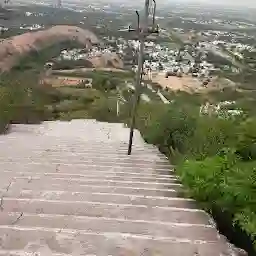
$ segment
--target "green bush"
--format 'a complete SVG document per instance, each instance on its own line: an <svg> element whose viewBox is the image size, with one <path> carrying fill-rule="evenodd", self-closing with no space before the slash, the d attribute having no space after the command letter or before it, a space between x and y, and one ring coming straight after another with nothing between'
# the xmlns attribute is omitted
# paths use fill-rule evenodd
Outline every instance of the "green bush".
<svg viewBox="0 0 256 256"><path fill-rule="evenodd" d="M187 160L177 167L177 171L180 176L183 183L188 190L188 195L194 198L204 206L204 208L211 212L212 210L216 209L232 219L234 224L239 226L239 228L243 230L251 237L252 241L256 238L256 186L256 178L255 174L256 168L256 162L248 164L248 163L240 161L235 154L230 153L220 156L208 157L201 161L191 160Z"/></svg>
<svg viewBox="0 0 256 256"><path fill-rule="evenodd" d="M84 108L84 104L78 100L65 100L63 101L62 101L58 104L55 106L55 110L59 112L66 112L78 110Z"/></svg>
<svg viewBox="0 0 256 256"><path fill-rule="evenodd" d="M137 125L141 131L146 141L153 144L157 145L161 151L170 156L176 151L182 153L186 153L187 147L188 147L187 143L188 139L193 135L195 127L196 122L196 118L194 115L193 110L189 110L184 108L178 108L174 105L167 105L159 103L160 104L142 104L138 112L139 118Z"/></svg>
<svg viewBox="0 0 256 256"><path fill-rule="evenodd" d="M76 68L82 67L83 68L93 68L93 66L91 62L87 60L83 59L78 59L80 60L62 60L54 63L53 69L58 70L70 70Z"/></svg>
<svg viewBox="0 0 256 256"><path fill-rule="evenodd" d="M187 154L193 157L198 160L204 159L209 156L213 156L219 153L222 148L229 147L234 148L236 143L236 128L237 126L235 121L231 119L221 119L217 117L213 116L209 116L201 116L197 118L196 123L196 127L192 137L188 138L188 142L189 146Z"/></svg>
<svg viewBox="0 0 256 256"><path fill-rule="evenodd" d="M118 122L119 120L118 116L117 115L117 110L116 99L115 99L103 97L102 98L95 100L91 105L88 111L89 111L91 118L101 121L108 122Z"/></svg>
<svg viewBox="0 0 256 256"><path fill-rule="evenodd" d="M117 79L108 77L103 75L99 75L93 78L92 87L100 91L107 92L117 89L118 81Z"/></svg>
<svg viewBox="0 0 256 256"><path fill-rule="evenodd" d="M227 217L234 227L242 230L254 241L256 237L256 163L255 159L256 155L256 121L255 117L245 119L245 117L235 117L231 119L223 119L216 116L200 115L198 106L196 102L190 101L183 102L176 98L175 103L171 105L146 103L141 104L138 110L138 115L136 124L147 142L157 145L169 158L172 162L177 163L177 171L185 187L187 195L195 199L208 211L214 213L218 212L223 218Z"/></svg>
<svg viewBox="0 0 256 256"><path fill-rule="evenodd" d="M242 124L238 127L237 138L237 153L245 160L256 160L256 119L254 119L250 118L241 123Z"/></svg>
<svg viewBox="0 0 256 256"><path fill-rule="evenodd" d="M0 87L0 133L1 133L5 132L7 127L11 120L12 116L12 111L10 108L10 99L9 92L7 89L7 88Z"/></svg>
<svg viewBox="0 0 256 256"><path fill-rule="evenodd" d="M87 111L83 109L82 110L78 110L67 112L60 112L58 116L58 119L65 121L69 121L73 119L84 119L91 118L91 117L88 112L89 111Z"/></svg>
<svg viewBox="0 0 256 256"><path fill-rule="evenodd" d="M10 76L1 76L0 95L0 114L1 132L3 132L7 126L7 124L14 123L37 123L48 118L50 118L51 114L46 106L50 101L45 90L39 86L36 85L37 81L37 78L32 76L31 75L29 80L26 73L13 78Z"/></svg>

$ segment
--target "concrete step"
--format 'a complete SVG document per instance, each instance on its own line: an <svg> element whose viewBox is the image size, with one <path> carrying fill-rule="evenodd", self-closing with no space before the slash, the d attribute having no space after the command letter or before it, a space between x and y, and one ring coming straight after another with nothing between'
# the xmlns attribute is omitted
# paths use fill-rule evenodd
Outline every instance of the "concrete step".
<svg viewBox="0 0 256 256"><path fill-rule="evenodd" d="M49 144L41 145L39 149L38 145L27 147L22 147L22 143L18 141L21 145L14 148L8 148L3 152L4 156L8 156L10 157L9 153L14 152L21 154L30 155L42 155L46 154L50 156L61 156L58 154L62 153L69 156L74 156L74 152L79 156L84 157L88 156L95 157L101 157L102 154L107 154L114 157L121 157L131 159L137 159L137 158L146 160L150 159L167 161L167 158L157 150L144 148L138 148L133 150L134 154L128 156L127 153L128 149L128 145L124 147L115 147L111 148L102 146L101 147L95 147L92 144L88 145L84 144L83 147L79 146L80 147L73 146L71 147L71 143L54 145ZM97 155L94 154L98 152L102 153ZM30 151L31 148L34 151Z"/></svg>
<svg viewBox="0 0 256 256"><path fill-rule="evenodd" d="M78 146L81 147L81 144L88 145L88 147L91 143L94 147L98 148L102 145L106 146L108 148L127 148L128 146L129 134L127 134L127 136L124 141L117 140L115 141L109 141L111 140L103 141L97 141L97 136L98 135L93 132L90 133L90 138L94 138L96 140L89 140L89 137L87 136L76 137L76 133L72 134L72 136L52 136L46 133L47 134L36 134L26 133L28 134L20 133L11 133L4 135L0 135L1 137L1 143L2 143L8 140L11 142L16 140L20 142L22 142L29 138L33 139L38 143L42 143L42 145L66 145L69 143L74 146ZM156 149L156 147L152 145L148 144L144 142L145 143L133 143L133 148L136 149ZM50 140L50 138L55 140L50 141L46 140L43 140L44 136L47 136ZM35 142L34 144L31 145L32 147L36 146ZM29 145L24 145L28 148ZM82 132L86 132L87 134L87 131Z"/></svg>
<svg viewBox="0 0 256 256"><path fill-rule="evenodd" d="M155 171L148 172L139 170L137 170L138 172L127 171L125 172L120 171L120 168L115 167L104 171L103 168L96 168L96 170L87 168L88 169L80 168L73 168L65 165L63 166L51 166L51 168L47 168L47 172L42 166L32 165L26 166L22 166L22 168L18 168L18 165L3 167L2 172L1 170L2 175L7 174L15 176L16 175L24 175L30 177L34 175L40 175L54 177L61 177L80 178L78 177L85 178L97 178L99 179L104 178L108 178L112 177L118 180L135 180L139 179L141 181L152 181L161 180L166 182L170 182L179 179L173 172L166 172L166 174L159 174Z"/></svg>
<svg viewBox="0 0 256 256"><path fill-rule="evenodd" d="M157 181L155 182L133 181L118 180L104 179L98 180L100 179L95 179L85 178L87 179L80 178L58 177L48 177L44 175L38 176L26 176L28 177L20 176L16 176L10 175L12 176L7 177L3 175L0 181L0 186L8 184L11 182L14 184L22 185L28 183L38 185L42 183L47 184L53 184L60 185L64 187L69 186L107 186L118 187L122 186L127 187L156 189L160 188L167 189L173 189L181 187L181 184L176 182L170 182L166 183Z"/></svg>
<svg viewBox="0 0 256 256"><path fill-rule="evenodd" d="M39 244L38 247L38 251L35 253L34 249L32 247L32 249L25 252L23 251L25 250L20 251L14 250L1 250L0 248L0 256L24 256L24 252L25 254L26 255L32 255L38 253L37 254L45 256L51 255L52 256L70 256L70 254L56 253L51 252L47 247L47 249L39 247L41 246ZM98 256L96 255L88 254L84 254L84 256Z"/></svg>
<svg viewBox="0 0 256 256"><path fill-rule="evenodd" d="M18 149L10 150L5 150L1 155L2 159L10 158L11 155L15 156L18 158L44 158L49 156L49 158L60 158L60 154L64 159L69 157L74 159L76 154L78 159L84 159L97 158L103 159L104 157L107 159L114 159L129 160L133 160L138 161L143 159L147 163L157 162L162 162L166 163L166 158L159 154L155 154L143 151L135 153L131 156L127 156L127 150L123 151L123 152L116 150L111 151L107 151L88 149L86 151L82 150L80 151L61 149L52 153L51 149L47 149L43 152L37 154L37 150L33 148L25 149L16 150Z"/></svg>
<svg viewBox="0 0 256 256"><path fill-rule="evenodd" d="M77 186L76 184L63 186L62 184L34 182L31 179L31 183L29 179L23 182L17 182L19 181L14 182L10 181L11 182L1 185L0 189L5 190L8 188L8 191L18 191L23 189L26 190L32 190L36 191L41 190L62 191L64 190L70 192L87 192L85 193L92 192L107 193L128 194L138 195L161 196L165 196L176 197L183 189L178 187L172 188L137 188L132 186L122 186L124 185L116 186L111 186L106 184L104 185L83 185Z"/></svg>
<svg viewBox="0 0 256 256"><path fill-rule="evenodd" d="M109 165L130 166L135 167L133 166L151 167L152 165L156 167L162 168L166 168L170 169L169 164L167 161L157 161L138 159L133 159L113 158L94 157L88 158L75 156L71 157L50 157L46 155L45 156L43 156L47 159L44 159L42 155L42 157L24 157L20 156L8 157L0 157L0 161L6 163L15 161L16 162L22 163L26 163L31 161L41 163L43 164L48 162L68 164L90 164Z"/></svg>
<svg viewBox="0 0 256 256"><path fill-rule="evenodd" d="M95 142L95 144L100 145L100 142L110 146L117 145L128 145L129 134L130 130L125 128L109 129L100 129L96 126L92 127L85 126L80 129L73 129L73 131L71 126L68 127L50 128L39 127L31 129L26 127L22 130L13 130L9 133L3 137L10 139L17 139L23 140L29 137L34 138L38 141L41 140L42 142L42 136L54 137L58 141L67 141L72 139L74 143L79 143L79 141L89 144L89 142ZM144 142L140 134L135 131L133 143L135 147L144 147L153 148L155 147ZM120 129L122 130L120 133Z"/></svg>
<svg viewBox="0 0 256 256"><path fill-rule="evenodd" d="M24 148L19 150L15 149L7 151L2 152L1 154L1 158L10 158L11 153L12 154L16 156L21 158L21 156L25 158L36 157L34 158L43 157L56 158L60 158L60 153L63 158L67 157L71 158L71 159L76 157L79 159L88 159L101 158L99 159L108 158L115 159L117 158L123 160L133 160L137 161L139 160L143 160L146 162L153 162L157 161L161 162L161 161L165 163L168 162L165 156L159 155L152 155L152 153L146 153L142 152L138 154L128 156L126 153L118 152L100 152L100 154L96 154L96 151L95 151L88 149L89 150L85 152L81 152L77 151L75 152L60 150L46 150L42 151L30 150L24 151Z"/></svg>
<svg viewBox="0 0 256 256"><path fill-rule="evenodd" d="M74 161L70 161L62 159L51 160L47 161L47 159L43 159L39 161L35 161L32 159L28 160L21 160L19 161L14 158L11 160L5 160L1 161L1 165L6 165L11 164L14 162L18 163L17 162L21 165L24 165L28 163L40 165L72 165L79 166L77 165L84 166L96 166L98 165L108 167L113 167L117 166L120 168L128 168L132 169L137 168L146 168L147 170L151 169L163 171L167 171L167 172L171 170L169 166L160 164L153 164L155 163L149 164L139 163L132 165L132 164L128 162L112 161L111 160L107 161L99 161L98 163L94 161L79 161L81 160Z"/></svg>
<svg viewBox="0 0 256 256"><path fill-rule="evenodd" d="M39 214L73 215L82 216L104 217L109 218L118 218L121 216L126 219L135 220L156 221L180 223L201 224L209 225L209 219L205 212L196 209L169 207L163 207L143 205L123 204L118 204L107 202L77 201L66 201L39 199L25 199L7 198L3 198L2 208L2 212L13 212Z"/></svg>
<svg viewBox="0 0 256 256"><path fill-rule="evenodd" d="M51 178L58 178L79 179L107 180L124 181L145 182L168 183L178 183L179 179L176 175L157 175L140 173L118 172L113 172L115 171L109 172L91 172L87 173L83 171L77 171L77 173L63 171L58 169L58 171L52 172L46 172L43 170L30 170L22 171L13 169L15 170L4 171L3 169L1 172L1 179L20 177L26 177L31 179L31 177L36 178L44 177Z"/></svg>
<svg viewBox="0 0 256 256"><path fill-rule="evenodd" d="M24 154L30 156L36 156L36 152L42 151L39 148L44 148L42 154L47 154L51 155L51 152L58 153L58 158L61 151L65 155L71 156L76 153L82 157L99 157L102 155L110 155L110 157L119 157L127 159L137 159L137 158L146 160L147 158L155 160L161 160L166 161L166 159L163 155L158 152L155 152L151 150L145 149L134 149L131 156L127 156L127 148L115 148L111 149L102 147L103 148L86 147L85 145L83 148L69 147L64 146L60 147L48 145L42 145L39 147L33 147L21 148L23 147L12 149L14 148L7 148L3 153L3 157L10 157L10 154L14 152L17 154ZM15 142L21 144L26 142L19 142Z"/></svg>
<svg viewBox="0 0 256 256"><path fill-rule="evenodd" d="M0 190L0 198L3 197L3 200L7 198L28 199L37 199L41 200L46 199L46 200L74 201L87 201L104 203L105 202L117 204L148 205L146 206L153 207L157 206L162 207L189 208L193 209L197 208L194 200L190 199L175 197L154 196L150 196L131 194L104 193L94 192L75 192L61 191L39 190L36 191L32 190L12 190L12 189L7 192L4 190Z"/></svg>
<svg viewBox="0 0 256 256"><path fill-rule="evenodd" d="M36 252L40 249L46 249L50 252L74 255L95 255L99 256L114 255L130 256L131 255L154 255L169 256L171 251L171 255L193 256L197 255L204 256L228 255L225 245L220 242L214 242L208 243L201 241L194 242L187 239L179 239L175 237L168 237L148 236L117 233L109 233L97 232L99 233L77 231L65 229L64 230L49 228L45 228L6 226L0 226L0 236L2 240L1 246L2 250L29 251L32 247ZM45 256L50 254L39 254Z"/></svg>
<svg viewBox="0 0 256 256"><path fill-rule="evenodd" d="M53 162L51 163L43 162L45 163L37 162L30 162L22 164L15 161L10 162L0 162L0 170L10 171L14 169L21 171L32 170L38 171L41 170L45 170L46 172L53 171L58 172L62 172L69 171L70 173L77 170L80 171L84 171L84 173L88 173L99 172L99 173L111 171L120 172L120 171L130 173L137 173L141 175L147 174L158 175L168 175L173 174L173 170L168 168L169 167L163 168L158 168L151 166L146 168L142 166L130 166L126 165L122 166L118 165L118 163L115 165L100 165L96 163L94 164L85 164L57 163Z"/></svg>
<svg viewBox="0 0 256 256"><path fill-rule="evenodd" d="M29 139L35 143L31 145L24 145L24 149L31 148L41 150L48 147L50 148L53 147L69 149L67 147L69 146L70 148L75 149L76 147L80 150L87 149L110 150L127 151L128 149L128 144L120 143L112 143L96 142L80 141L74 142L72 139L68 140L56 140L53 136L54 141L51 142L47 141L42 141L42 138L36 137L26 136L22 136L22 138L16 137L16 136L12 138L4 138L2 135L0 144L4 144L6 141L13 142L18 142L17 145L17 149L21 149L21 144ZM144 151L153 152L157 152L157 149L153 147L150 147L146 145L137 146L133 145L133 150L136 152ZM10 145L6 145L9 150L11 149ZM42 146L43 148L39 147Z"/></svg>
<svg viewBox="0 0 256 256"><path fill-rule="evenodd" d="M43 151L48 152L54 151L60 153L60 152L67 153L74 153L83 154L86 156L87 154L95 156L102 154L118 154L118 156L127 156L127 153L128 147L118 148L119 147L108 148L103 146L100 148L95 147L91 145L92 146L87 146L85 145L82 147L60 145L59 146L55 145L42 145L39 147L22 147L22 144L27 143L25 142L27 141L21 142L20 142L16 140L12 143L16 143L17 147L15 149L11 147L5 146L6 150L2 153L6 153L6 155L13 152L22 153L26 152L27 153L33 154L33 152L41 151L43 148ZM165 160L166 158L156 150L144 148L138 148L132 150L132 154L131 158L135 158L136 156L141 157L152 157L152 159L156 159L159 157ZM21 144L19 147L18 144Z"/></svg>
<svg viewBox="0 0 256 256"><path fill-rule="evenodd" d="M187 239L194 242L200 240L210 242L215 242L219 240L219 235L215 229L209 225L198 225L185 223L185 224L166 222L156 221L134 220L101 217L73 216L42 214L33 214L23 213L22 216L18 213L0 213L0 226L8 226L14 225L20 227L38 227L59 229L61 230L65 229L97 233L97 232L110 233L120 233L149 236L170 237L175 237L178 239Z"/></svg>
<svg viewBox="0 0 256 256"><path fill-rule="evenodd" d="M98 138L97 137L94 141L93 139L87 140L86 137L81 137L69 136L65 138L65 140L60 139L63 137L59 137L53 136L55 135L50 135L47 137L52 138L57 138L56 141L61 143L60 144L62 145L67 144L69 140L71 140L74 138L76 144L78 144L79 140L86 145L89 145L89 141L91 144L95 144L96 146L100 147L100 144L103 144L109 147L110 149L114 147L123 149L129 145L125 143L127 142L129 137L128 136L123 139L124 140L119 140L118 143L114 143L114 145L112 145L113 140L106 140ZM32 139L38 142L42 142L44 146L45 144L40 137L45 135L41 134L31 136L31 134L25 134L25 135L21 137L21 135L15 136L10 137L10 141L14 141L15 140L20 142L31 139L32 142ZM154 150L155 148L156 147L149 146L146 144L138 143L140 144L136 144L132 143L135 149ZM52 141L51 143L50 141L49 145L53 145ZM92 133L92 132L93 131L89 132ZM7 136L9 135L4 135Z"/></svg>

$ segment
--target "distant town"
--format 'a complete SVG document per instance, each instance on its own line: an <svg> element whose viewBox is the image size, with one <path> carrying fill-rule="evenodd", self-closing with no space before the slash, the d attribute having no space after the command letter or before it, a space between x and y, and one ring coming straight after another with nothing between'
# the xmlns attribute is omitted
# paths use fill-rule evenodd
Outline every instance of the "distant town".
<svg viewBox="0 0 256 256"><path fill-rule="evenodd" d="M187 84L182 82L189 77L194 78L188 83L205 87L221 73L224 71L228 74L240 74L245 68L256 69L255 63L249 56L256 54L254 30L255 21L251 20L230 18L231 16L210 15L208 12L198 13L191 7L187 15L179 5L174 7L171 15L163 11L156 18L160 26L160 33L156 39L149 39L146 43L146 53L144 65L144 70L145 78L158 82L168 88L168 82L163 82L163 76L168 80L169 77L177 77L179 80L171 78L173 83ZM77 12L76 22L83 27L91 26L96 32L101 34L101 38L105 45L97 46L85 53L81 53L82 49L75 49L71 51L63 51L59 57L67 59L77 60L108 53L116 53L124 62L126 67L136 72L137 66L136 61L139 44L138 39L132 39L133 35L129 36L128 29L125 33L125 28L130 24L134 24L134 11L136 6L129 7L129 3L125 2L118 6L114 3L91 2L86 5L79 3L72 4L71 2L47 1L41 3L41 6L53 6L66 11L73 11ZM17 26L16 29L22 31L36 31L41 30L49 26L46 22L48 15L47 9L39 11L32 7L31 10L24 10L24 21L28 21ZM6 21L7 26L0 26L1 35L8 32L12 29ZM104 19L96 19L99 13L108 14ZM172 28L168 28L168 24L172 24ZM109 32L110 35L105 35Z"/></svg>

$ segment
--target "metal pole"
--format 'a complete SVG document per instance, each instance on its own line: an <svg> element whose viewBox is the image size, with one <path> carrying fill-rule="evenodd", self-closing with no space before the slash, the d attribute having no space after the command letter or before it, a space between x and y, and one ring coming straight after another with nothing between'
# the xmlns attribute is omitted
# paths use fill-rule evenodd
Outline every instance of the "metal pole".
<svg viewBox="0 0 256 256"><path fill-rule="evenodd" d="M119 117L119 99L117 99L117 104L116 108L117 112L117 117Z"/></svg>
<svg viewBox="0 0 256 256"><path fill-rule="evenodd" d="M136 76L136 82L134 98L132 113L129 140L128 151L128 155L131 155L133 139L135 123L136 114L139 101L141 92L141 76L143 67L144 59L144 55L145 39L148 33L148 26L149 6L149 0L145 0L145 10L144 22L143 22L141 30L139 29L138 34L140 43L140 47L138 59L138 68Z"/></svg>

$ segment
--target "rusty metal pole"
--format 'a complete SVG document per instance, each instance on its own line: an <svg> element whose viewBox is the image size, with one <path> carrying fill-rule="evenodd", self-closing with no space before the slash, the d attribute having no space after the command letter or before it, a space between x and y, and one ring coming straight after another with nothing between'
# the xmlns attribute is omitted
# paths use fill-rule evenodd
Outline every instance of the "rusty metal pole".
<svg viewBox="0 0 256 256"><path fill-rule="evenodd" d="M141 79L143 67L144 59L144 54L145 40L149 30L148 27L149 7L149 0L145 0L144 18L143 23L141 27L141 29L139 25L138 30L138 36L140 44L139 54L138 59L138 69L136 75L136 82L134 98L132 113L131 118L130 129L129 140L128 151L128 155L131 155L132 149L133 138L134 132L137 109L141 93Z"/></svg>

